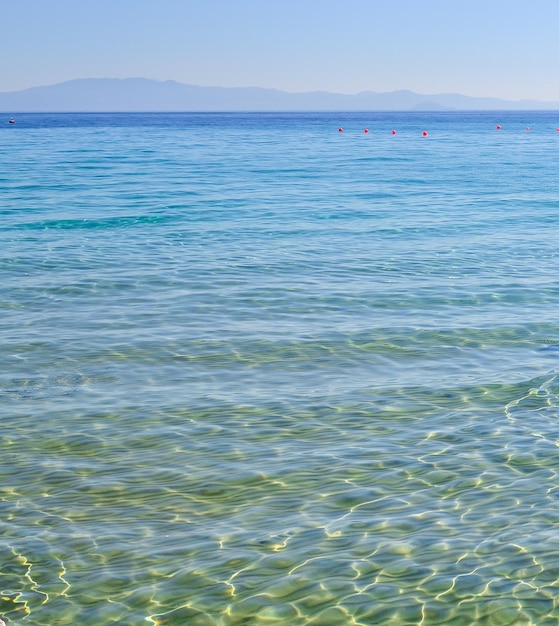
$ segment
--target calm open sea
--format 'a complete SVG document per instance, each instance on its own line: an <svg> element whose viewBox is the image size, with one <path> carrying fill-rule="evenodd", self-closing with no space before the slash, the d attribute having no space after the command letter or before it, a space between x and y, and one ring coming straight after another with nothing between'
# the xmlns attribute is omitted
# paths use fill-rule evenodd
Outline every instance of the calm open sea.
<svg viewBox="0 0 559 626"><path fill-rule="evenodd" d="M8 625L79 626L196 626L557 625L559 618L559 137L559 113L488 113L152 114L21 114L0 123L0 425L0 615Z"/></svg>

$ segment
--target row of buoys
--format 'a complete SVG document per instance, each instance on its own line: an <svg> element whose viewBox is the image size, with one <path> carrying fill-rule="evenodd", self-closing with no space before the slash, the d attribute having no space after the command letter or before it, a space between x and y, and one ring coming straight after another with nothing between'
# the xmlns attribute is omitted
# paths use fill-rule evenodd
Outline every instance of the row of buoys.
<svg viewBox="0 0 559 626"><path fill-rule="evenodd" d="M499 123L496 127L497 130L501 130L502 128L502 127ZM530 131L531 129L528 125L525 129L526 131ZM559 131L559 127L558 129L555 130Z"/></svg>
<svg viewBox="0 0 559 626"><path fill-rule="evenodd" d="M497 130L501 130L502 128L502 127L499 123L496 127ZM528 126L524 129L529 132L532 129ZM559 132L559 126L557 129L556 127L556 132Z"/></svg>
<svg viewBox="0 0 559 626"><path fill-rule="evenodd" d="M16 122L14 118L10 118L9 120L9 124L15 124ZM424 137L428 136L428 132L423 130L422 135ZM501 124L497 124L496 129L497 130L501 130L502 128ZM342 127L338 127L338 132L344 132L344 129ZM397 131L393 129L391 132L392 135L396 135ZM365 133L369 133L369 129L365 127L364 132ZM528 126L527 125L526 130L526 131L530 131L532 129ZM559 126L555 131L559 132Z"/></svg>
<svg viewBox="0 0 559 626"><path fill-rule="evenodd" d="M341 133L345 131L344 130L343 127L339 127L337 132ZM429 135L427 131L423 131L421 135L425 137ZM502 127L499 123L496 127L496 130L500 130L503 128ZM392 135L396 135L397 131L393 129L391 132ZM365 133L369 133L369 129L365 128L363 132ZM525 130L530 131L531 129L528 125ZM559 126L555 131L559 132Z"/></svg>
<svg viewBox="0 0 559 626"><path fill-rule="evenodd" d="M425 137L428 136L428 132L427 131L423 131L421 135ZM343 127L339 127L338 130L339 133L345 132L344 131ZM396 135L397 133L397 131L393 129L391 132L392 135ZM365 128L363 132L365 133L369 133L369 129L367 128Z"/></svg>

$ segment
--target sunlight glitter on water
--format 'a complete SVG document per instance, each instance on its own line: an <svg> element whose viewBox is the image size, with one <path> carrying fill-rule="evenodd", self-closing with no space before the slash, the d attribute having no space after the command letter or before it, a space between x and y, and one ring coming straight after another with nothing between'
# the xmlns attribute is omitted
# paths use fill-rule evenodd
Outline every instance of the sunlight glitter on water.
<svg viewBox="0 0 559 626"><path fill-rule="evenodd" d="M353 124L362 129L366 114L352 114L340 138L335 115L269 116L256 120L263 133L246 133L257 124L250 116L170 116L153 128L139 115L118 126L77 117L56 128L36 116L5 133L0 265L3 273L0 370L2 549L0 615L7 623L52 624L320 625L553 624L557 623L557 459L559 388L557 377L556 197L555 146L533 121L529 139L483 133L489 114L382 116L367 121L369 137L350 132ZM379 124L399 128L397 143L372 131ZM414 132L429 122L429 142L418 144ZM555 123L542 112L540 125Z"/></svg>

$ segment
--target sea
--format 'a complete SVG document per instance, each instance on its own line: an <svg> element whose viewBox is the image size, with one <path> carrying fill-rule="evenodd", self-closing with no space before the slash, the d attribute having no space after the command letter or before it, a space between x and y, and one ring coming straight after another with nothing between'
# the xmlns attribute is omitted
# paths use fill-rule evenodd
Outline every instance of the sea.
<svg viewBox="0 0 559 626"><path fill-rule="evenodd" d="M0 616L8 626L379 626L558 625L559 608L559 112L125 113L3 114L0 125Z"/></svg>

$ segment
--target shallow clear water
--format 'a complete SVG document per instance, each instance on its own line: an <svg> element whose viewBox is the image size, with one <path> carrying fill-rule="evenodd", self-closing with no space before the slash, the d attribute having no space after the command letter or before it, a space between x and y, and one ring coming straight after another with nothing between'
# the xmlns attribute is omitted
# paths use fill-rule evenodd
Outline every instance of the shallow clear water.
<svg viewBox="0 0 559 626"><path fill-rule="evenodd" d="M559 206L559 113L429 113L16 115L16 125L0 125L0 328L3 340L0 346L0 616L9 624L290 626L556 624L559 619Z"/></svg>

